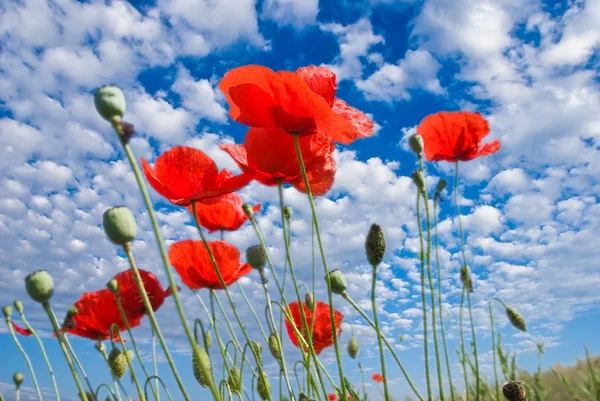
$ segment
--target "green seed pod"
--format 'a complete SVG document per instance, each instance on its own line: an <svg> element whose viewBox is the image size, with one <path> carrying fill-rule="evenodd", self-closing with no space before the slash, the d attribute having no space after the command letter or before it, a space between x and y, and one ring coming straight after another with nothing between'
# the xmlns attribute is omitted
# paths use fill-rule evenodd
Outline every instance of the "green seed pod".
<svg viewBox="0 0 600 401"><path fill-rule="evenodd" d="M524 331L522 332L527 332L526 323L526 322L522 315L516 310L510 307L506 307L506 313L508 318L513 326L519 330Z"/></svg>
<svg viewBox="0 0 600 401"><path fill-rule="evenodd" d="M372 224L366 238L365 246L367 258L370 264L374 267L378 266L382 262L386 249L386 243L384 234L382 228L377 224Z"/></svg>
<svg viewBox="0 0 600 401"><path fill-rule="evenodd" d="M96 90L94 97L94 103L97 111L101 117L108 121L112 121L115 117L122 118L126 111L126 102L125 97L121 89L115 86L108 86L103 86Z"/></svg>
<svg viewBox="0 0 600 401"><path fill-rule="evenodd" d="M290 220L292 218L293 214L293 209L289 206L285 206L284 209L284 217L286 220Z"/></svg>
<svg viewBox="0 0 600 401"><path fill-rule="evenodd" d="M212 333L211 331L207 331L205 334L204 340L206 348L209 349L211 348L212 344Z"/></svg>
<svg viewBox="0 0 600 401"><path fill-rule="evenodd" d="M509 381L503 385L502 391L505 398L509 401L527 401L527 397L525 388L521 384L523 383L519 381Z"/></svg>
<svg viewBox="0 0 600 401"><path fill-rule="evenodd" d="M212 367L211 362L209 356L205 350L201 347L195 346L192 357L192 361L193 373L196 380L201 386L206 388L212 380Z"/></svg>
<svg viewBox="0 0 600 401"><path fill-rule="evenodd" d="M440 179L437 185L436 189L436 193L439 194L445 189L447 185L447 181L444 179Z"/></svg>
<svg viewBox="0 0 600 401"><path fill-rule="evenodd" d="M242 209L244 213L249 219L253 217L254 212L252 207L253 206L248 203L244 203L242 206Z"/></svg>
<svg viewBox="0 0 600 401"><path fill-rule="evenodd" d="M347 287L347 282L343 273L338 269L336 269L328 273L331 287L331 291L335 294L343 294Z"/></svg>
<svg viewBox="0 0 600 401"><path fill-rule="evenodd" d="M127 369L127 361L125 356L121 350L117 348L113 348L108 357L109 364L111 373L116 377L120 379L124 377Z"/></svg>
<svg viewBox="0 0 600 401"><path fill-rule="evenodd" d="M258 270L262 270L266 264L267 260L266 258L266 254L262 245L254 245L246 249L246 259L248 264L254 269Z"/></svg>
<svg viewBox="0 0 600 401"><path fill-rule="evenodd" d="M277 361L281 362L282 358L282 351L278 337L273 333L271 333L268 338L268 346L270 351L272 355Z"/></svg>
<svg viewBox="0 0 600 401"><path fill-rule="evenodd" d="M117 280L116 279L112 279L107 283L107 287L111 292L111 293L115 295L119 295L119 284Z"/></svg>
<svg viewBox="0 0 600 401"><path fill-rule="evenodd" d="M122 246L134 240L137 232L137 225L133 213L125 206L118 206L107 210L103 215L103 228L109 240L114 244Z"/></svg>
<svg viewBox="0 0 600 401"><path fill-rule="evenodd" d="M23 373L19 372L17 372L13 374L13 382L18 389L24 381L24 377Z"/></svg>
<svg viewBox="0 0 600 401"><path fill-rule="evenodd" d="M13 303L14 306L18 313L21 314L23 311L23 305L21 301L19 300L15 300Z"/></svg>
<svg viewBox="0 0 600 401"><path fill-rule="evenodd" d="M78 313L78 311L77 307L73 306L67 310L66 316L67 318L71 318L75 317Z"/></svg>
<svg viewBox="0 0 600 401"><path fill-rule="evenodd" d="M417 170L413 172L411 176L415 184L420 191L424 191L425 189L425 179L422 171L421 170Z"/></svg>
<svg viewBox="0 0 600 401"><path fill-rule="evenodd" d="M349 341L347 346L347 350L348 354L352 359L356 359L357 356L359 351L359 345L358 341L356 337L352 336Z"/></svg>
<svg viewBox="0 0 600 401"><path fill-rule="evenodd" d="M25 285L28 295L35 301L41 303L49 301L54 294L54 283L50 274L44 270L39 270L25 277Z"/></svg>
<svg viewBox="0 0 600 401"><path fill-rule="evenodd" d="M269 399L270 398L271 388L270 383L268 380L267 375L263 373L263 375L258 378L257 388L257 392L262 400L265 401Z"/></svg>
<svg viewBox="0 0 600 401"><path fill-rule="evenodd" d="M401 334L400 336L399 334L399 340L401 343L404 342L405 338L405 335Z"/></svg>
<svg viewBox="0 0 600 401"><path fill-rule="evenodd" d="M472 280L470 276L470 270L467 265L463 265L461 269L461 281L463 285L468 291L472 293L473 291L473 284Z"/></svg>
<svg viewBox="0 0 600 401"><path fill-rule="evenodd" d="M7 305L2 308L2 311L6 319L10 319L12 315L12 311L13 311L12 307Z"/></svg>
<svg viewBox="0 0 600 401"><path fill-rule="evenodd" d="M262 347L259 343L252 341L250 341L249 345L252 351L255 355L257 355L258 362L259 364L262 363Z"/></svg>
<svg viewBox="0 0 600 401"><path fill-rule="evenodd" d="M242 389L241 375L239 371L238 371L236 367L232 367L229 372L228 384L233 394L241 395Z"/></svg>
<svg viewBox="0 0 600 401"><path fill-rule="evenodd" d="M308 309L312 311L314 310L315 304L312 294L307 292L305 295L305 303Z"/></svg>
<svg viewBox="0 0 600 401"><path fill-rule="evenodd" d="M422 137L418 134L414 134L409 137L409 143L410 147L415 154L419 155L422 153L423 149L423 141Z"/></svg>

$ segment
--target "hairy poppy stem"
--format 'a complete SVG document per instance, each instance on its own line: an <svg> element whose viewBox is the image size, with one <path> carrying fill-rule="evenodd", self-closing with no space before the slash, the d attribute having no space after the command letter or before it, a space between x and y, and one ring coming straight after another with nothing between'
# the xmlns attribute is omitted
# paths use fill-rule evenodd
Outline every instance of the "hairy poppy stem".
<svg viewBox="0 0 600 401"><path fill-rule="evenodd" d="M470 291L470 287L466 292L468 305L472 336L474 358L475 360L476 388L475 400L478 401L480 397L480 371L479 367L477 345L475 327L472 310ZM458 202L458 172L459 163L457 159L455 166L454 195L455 204L459 226L459 231L461 251L463 260L463 265L467 267L466 253L465 255L464 244L463 229L462 225L460 209Z"/></svg>
<svg viewBox="0 0 600 401"><path fill-rule="evenodd" d="M67 334L65 333L64 332L63 337L67 348L71 354L74 361L82 375L83 376L86 383L90 392L90 393L94 393L93 387L91 384L84 368L71 345Z"/></svg>
<svg viewBox="0 0 600 401"><path fill-rule="evenodd" d="M363 310L356 303L350 296L347 292L343 292L341 295L343 299L347 301L376 332L376 335L380 337L392 355L398 366L402 372L407 382L414 393L420 401L424 401L424 399L415 386L412 381L409 375L394 349L391 344L384 335L381 331Z"/></svg>
<svg viewBox="0 0 600 401"><path fill-rule="evenodd" d="M111 369L110 362L109 364L108 356L104 350L105 349L99 349L98 351L100 352L107 365L109 372L111 372L111 377L112 375L113 379L115 390L116 395L119 401L121 401L121 396L119 391L119 387L122 390L127 400L131 400L126 390L121 382L119 378L112 374Z"/></svg>
<svg viewBox="0 0 600 401"><path fill-rule="evenodd" d="M419 252L421 268L420 280L421 286L421 295L423 319L424 343L424 354L425 374L427 390L427 397L428 401L432 401L433 397L431 387L431 383L429 363L428 325L427 312L427 301L425 291L425 254L423 234L422 225L420 201L422 196L421 191L417 189L416 210L420 243L420 254Z"/></svg>
<svg viewBox="0 0 600 401"><path fill-rule="evenodd" d="M377 335L378 346L380 357L381 372L383 377L384 397L386 401L390 401L387 376L385 365L385 358L381 336ZM379 328L379 321L377 312L376 297L377 271L377 265L372 265L372 275L371 298L371 303L373 315L373 320L376 327Z"/></svg>
<svg viewBox="0 0 600 401"><path fill-rule="evenodd" d="M464 305L465 291L469 291L463 285L463 289L461 294L461 298L459 316L459 321L461 341L461 354L462 352L461 363L462 365L465 384L466 401L469 401L469 395L468 374L466 364L466 357L467 359L465 348L465 344L463 322L463 315Z"/></svg>
<svg viewBox="0 0 600 401"><path fill-rule="evenodd" d="M154 371L154 375L156 378L156 390L157 388L156 397L156 401L160 401L160 395L159 384L161 379L159 378L158 373L157 357L156 350L156 336L155 332L154 327L151 326L152 340L152 356ZM167 391L168 398L170 398L170 396Z"/></svg>
<svg viewBox="0 0 600 401"><path fill-rule="evenodd" d="M268 342L268 336L267 336L265 331L255 310L247 296L243 288L238 279L237 284L239 289L242 296L246 302L250 309L257 324L266 343Z"/></svg>
<svg viewBox="0 0 600 401"><path fill-rule="evenodd" d="M227 359L227 355L220 336L219 331L216 325L216 319L217 321L216 314L214 304L214 298L216 298L215 290L209 288L210 308L212 319L212 326L214 330L216 338L223 360L224 368L228 373L229 369L229 365ZM224 313L223 309L222 311L223 315Z"/></svg>
<svg viewBox="0 0 600 401"><path fill-rule="evenodd" d="M452 379L451 368L445 332L445 327L443 317L442 289L441 272L439 257L439 241L438 232L437 207L437 199L434 199L434 208L433 213L434 219L435 241L435 251L437 268L438 286L438 293L439 313L441 333L445 357L445 362L449 381L450 391L450 396L452 401L455 401L455 393Z"/></svg>
<svg viewBox="0 0 600 401"><path fill-rule="evenodd" d="M36 377L34 369L28 356L26 352L20 343L16 335L9 316L6 316L6 322L11 336L17 347L23 356L27 364L29 370L31 374L33 383L37 394L38 399L41 401L43 400Z"/></svg>
<svg viewBox="0 0 600 401"><path fill-rule="evenodd" d="M335 318L333 300L330 277L324 248L322 240L314 201L309 182L307 173L299 143L298 135L293 135L294 145L304 184L310 205L318 243L322 259L323 266L328 292L328 298L330 315L330 319L332 327L332 335L334 343L334 348L340 381L341 401L347 401L347 395L346 382L344 374L339 341L335 326Z"/></svg>
<svg viewBox="0 0 600 401"><path fill-rule="evenodd" d="M172 371L178 385L186 401L191 401L191 400L184 386L163 336L159 326L152 306L146 291L133 254L131 244L127 243L123 248L131 268L134 274L134 278L140 295L141 295L146 312L152 326L155 331L160 343L168 363ZM176 288L173 292L173 298L177 295L178 292ZM195 345L195 342L192 335L192 350ZM184 326L189 329L186 321ZM217 397L216 400L220 400Z"/></svg>
<svg viewBox="0 0 600 401"><path fill-rule="evenodd" d="M493 313L492 302L493 298L488 301L490 319L491 329L492 346L493 356L493 361L495 381L494 385L496 394L496 400L500 401L500 392L499 379L497 369L496 345L495 342L495 326Z"/></svg>
<svg viewBox="0 0 600 401"><path fill-rule="evenodd" d="M118 337L119 343L122 349L123 355L124 355L131 374L131 377L134 384L139 397L140 397L140 401L145 401L146 399L136 375L129 353L125 346L124 342L120 333L119 328L116 324L112 324L110 331L110 339L114 338L113 333L113 328L115 328L114 332L116 332L116 336ZM114 342L113 344L113 350L114 348Z"/></svg>
<svg viewBox="0 0 600 401"><path fill-rule="evenodd" d="M114 118L111 122L113 127L117 133L122 145L124 151L132 169L150 218L151 223L157 242L160 254L176 308L189 343L194 351L195 344L194 339L183 310L177 286L175 282L164 243L153 206L144 180L141 173L138 163L126 138L120 118ZM191 400L180 379L177 381L186 401L191 401ZM177 380L180 376L175 373L174 365L165 345L163 347L165 351L165 355L169 355L168 360L171 359L172 368ZM215 387L213 394L216 400L221 400ZM136 277L136 281L142 282L137 272ZM155 326L158 335L159 332L157 323ZM147 294L143 297L147 299ZM149 315L153 312L148 311Z"/></svg>
<svg viewBox="0 0 600 401"><path fill-rule="evenodd" d="M85 392L81 383L74 365L67 349L63 335L60 329L57 321L49 301L41 303L48 316L53 328L54 334L55 334L73 377L79 393L80 399L83 401L87 401L87 398Z"/></svg>

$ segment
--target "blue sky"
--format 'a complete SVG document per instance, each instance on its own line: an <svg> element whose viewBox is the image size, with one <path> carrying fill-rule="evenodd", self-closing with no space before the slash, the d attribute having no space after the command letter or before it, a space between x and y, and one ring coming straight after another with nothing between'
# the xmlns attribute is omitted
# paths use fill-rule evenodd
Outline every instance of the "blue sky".
<svg viewBox="0 0 600 401"><path fill-rule="evenodd" d="M492 374L487 300L496 294L521 311L529 324L529 334L516 333L496 307L497 321L507 347L518 352L520 365L531 370L536 365L535 342L546 343L544 365L573 363L587 343L593 353L600 353L597 340L600 273L597 239L600 234L599 182L600 92L599 82L600 8L599 0L542 2L535 0L469 1L417 1L219 0L184 0L145 2L6 1L0 4L0 251L0 306L22 298L29 319L43 334L66 398L77 394L40 308L26 299L22 278L39 267L50 271L58 284L54 305L60 317L82 292L99 289L127 263L102 234L101 214L113 205L126 204L137 216L140 232L134 248L142 268L152 271L166 284L139 194L114 134L94 110L92 94L96 87L110 82L122 86L128 100L127 118L139 131L131 143L137 155L154 161L159 153L175 145L195 146L210 154L220 167L239 171L218 144L242 141L246 128L227 119L227 105L215 86L226 71L241 64L263 64L277 71L312 64L328 66L338 74L338 97L372 115L378 129L375 137L336 149L337 180L328 197L319 199L318 206L330 267L344 269L352 297L367 308L370 272L362 249L370 223L382 224L389 244L377 291L383 325L419 387L423 388L421 311L416 253L418 242L411 173L416 165L405 140L424 116L442 110L478 110L490 120L490 139L502 139L503 147L496 155L462 165L459 193L467 239L467 255L475 280L474 306L484 375ZM457 346L460 255L452 202L446 201L439 207L442 277L451 350ZM284 259L275 189L252 184L240 193L245 200L264 204L259 222L279 267ZM310 282L310 213L305 197L288 188L284 195L295 210L293 252L301 281ZM200 391L191 374L188 347L169 300L157 313L187 386ZM370 374L379 371L374 335L341 299L335 305L346 315L342 342L349 340L351 322L360 339L360 360ZM24 362L2 323L0 329L0 390L8 401L14 399L10 377L15 370L26 372L26 386L31 386ZM187 212L171 207L153 192L167 243L197 236ZM88 340L72 339L94 384L111 381L100 358ZM52 399L51 384L33 339L21 339L33 360L47 398ZM246 226L225 238L243 250L257 241L251 229ZM388 367L394 394L408 394L408 387L389 357ZM441 177L452 178L452 165L427 164L430 187ZM257 276L252 274L240 281L248 295L263 302ZM188 318L202 316L202 309L188 291L181 292ZM260 335L242 298L235 292L234 298L254 337ZM137 330L145 357L149 356L149 329L147 321ZM165 362L158 365L176 400L180 398ZM348 360L344 366L354 382L359 380L355 361ZM383 399L380 387L368 384L372 400ZM299 352L289 347L289 361L298 360ZM325 362L333 362L331 350L323 352ZM444 198L451 199L455 187L451 184ZM407 335L404 344L396 341L399 334ZM319 299L327 297L320 282ZM460 373L454 357L454 378Z"/></svg>

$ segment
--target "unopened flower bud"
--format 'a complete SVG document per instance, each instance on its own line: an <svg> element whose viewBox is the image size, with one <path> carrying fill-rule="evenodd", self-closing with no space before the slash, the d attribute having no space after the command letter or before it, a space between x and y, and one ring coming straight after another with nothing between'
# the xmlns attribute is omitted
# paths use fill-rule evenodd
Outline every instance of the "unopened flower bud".
<svg viewBox="0 0 600 401"><path fill-rule="evenodd" d="M293 209L289 206L285 206L284 209L284 217L286 220L290 220L292 218L293 214Z"/></svg>
<svg viewBox="0 0 600 401"><path fill-rule="evenodd" d="M249 345L252 351L257 357L257 358L259 365L262 361L262 347L259 343L252 341L250 341Z"/></svg>
<svg viewBox="0 0 600 401"><path fill-rule="evenodd" d="M266 264L267 260L265 251L262 245L254 245L246 249L246 259L248 264L254 269L258 270L262 270Z"/></svg>
<svg viewBox="0 0 600 401"><path fill-rule="evenodd" d="M440 179L437 185L436 189L436 193L439 194L445 189L447 185L447 181L444 179Z"/></svg>
<svg viewBox="0 0 600 401"><path fill-rule="evenodd" d="M343 273L338 268L328 273L331 289L334 294L343 294L347 287L347 282Z"/></svg>
<svg viewBox="0 0 600 401"><path fill-rule="evenodd" d="M96 90L94 94L94 101L97 112L99 113L101 117L108 121L112 121L115 117L122 118L126 111L126 102L125 97L121 89L115 86L106 85L108 86L103 86Z"/></svg>
<svg viewBox="0 0 600 401"><path fill-rule="evenodd" d="M18 313L21 314L23 311L23 305L21 301L19 300L15 300L13 303L14 306Z"/></svg>
<svg viewBox="0 0 600 401"><path fill-rule="evenodd" d="M125 206L118 206L107 210L103 215L103 228L109 240L114 244L122 246L134 240L137 232L137 227L135 219L132 212Z"/></svg>
<svg viewBox="0 0 600 401"><path fill-rule="evenodd" d="M522 332L527 332L526 323L526 322L522 315L516 310L511 307L506 306L506 313L508 318L513 326L519 330L524 331Z"/></svg>
<svg viewBox="0 0 600 401"><path fill-rule="evenodd" d="M119 284L117 280L116 279L112 279L107 283L107 287L111 292L111 293L115 295L119 295Z"/></svg>
<svg viewBox="0 0 600 401"><path fill-rule="evenodd" d="M24 381L24 377L23 373L19 372L17 372L13 374L13 382L18 389Z"/></svg>
<svg viewBox="0 0 600 401"><path fill-rule="evenodd" d="M521 384L522 382L513 381L509 381L503 385L502 391L505 398L509 401L527 401L527 397L526 392L524 388Z"/></svg>
<svg viewBox="0 0 600 401"><path fill-rule="evenodd" d="M212 344L212 335L211 331L207 331L204 336L204 340L206 348L209 349L211 348Z"/></svg>
<svg viewBox="0 0 600 401"><path fill-rule="evenodd" d="M399 340L401 343L404 342L405 338L405 335L401 334L400 336L399 334Z"/></svg>
<svg viewBox="0 0 600 401"><path fill-rule="evenodd" d="M113 375L118 378L123 378L126 372L127 368L127 360L125 356L121 350L115 347L111 351L108 357L108 359L110 370Z"/></svg>
<svg viewBox="0 0 600 401"><path fill-rule="evenodd" d="M209 356L206 351L202 347L194 346L192 361L193 373L196 380L201 386L206 388L212 380L212 369L211 362Z"/></svg>
<svg viewBox="0 0 600 401"><path fill-rule="evenodd" d="M253 206L248 203L244 203L242 206L242 209L244 213L249 219L253 217L254 212L252 207Z"/></svg>
<svg viewBox="0 0 600 401"><path fill-rule="evenodd" d="M46 270L39 270L25 277L25 285L28 295L35 301L42 303L49 301L54 294L54 284L51 276Z"/></svg>
<svg viewBox="0 0 600 401"><path fill-rule="evenodd" d="M461 281L463 285L468 291L472 293L473 291L473 283L470 276L470 271L467 265L463 265L460 272L461 276Z"/></svg>
<svg viewBox="0 0 600 401"><path fill-rule="evenodd" d="M67 310L66 315L67 318L71 318L75 317L78 313L78 310L76 306L72 306Z"/></svg>
<svg viewBox="0 0 600 401"><path fill-rule="evenodd" d="M314 309L315 305L314 299L311 293L307 292L305 295L305 303L308 309L312 311Z"/></svg>
<svg viewBox="0 0 600 401"><path fill-rule="evenodd" d="M12 314L12 307L7 305L2 308L2 311L6 319L10 319Z"/></svg>
<svg viewBox="0 0 600 401"><path fill-rule="evenodd" d="M421 170L417 170L412 173L412 179L415 184L419 190L420 191L424 191L425 189L425 179L422 171Z"/></svg>
<svg viewBox="0 0 600 401"><path fill-rule="evenodd" d="M377 224L372 224L366 238L365 246L367 258L370 264L374 267L378 266L382 262L386 249L386 243L384 234L382 228Z"/></svg>
<svg viewBox="0 0 600 401"><path fill-rule="evenodd" d="M278 337L273 333L271 333L268 338L268 346L271 353L275 360L281 362L282 358L282 351Z"/></svg>
<svg viewBox="0 0 600 401"><path fill-rule="evenodd" d="M356 337L352 336L349 341L347 346L347 350L348 354L352 359L356 359L359 349L359 345L358 341Z"/></svg>
<svg viewBox="0 0 600 401"><path fill-rule="evenodd" d="M232 367L229 372L228 384L233 394L241 395L242 389L241 375L239 371L238 371L236 367Z"/></svg>
<svg viewBox="0 0 600 401"><path fill-rule="evenodd" d="M409 137L409 143L410 147L415 154L419 155L422 153L423 149L423 141L422 137L418 134L414 134Z"/></svg>
<svg viewBox="0 0 600 401"><path fill-rule="evenodd" d="M265 401L269 399L271 391L271 387L266 374L262 373L264 374L258 378L257 388L257 392L262 400Z"/></svg>

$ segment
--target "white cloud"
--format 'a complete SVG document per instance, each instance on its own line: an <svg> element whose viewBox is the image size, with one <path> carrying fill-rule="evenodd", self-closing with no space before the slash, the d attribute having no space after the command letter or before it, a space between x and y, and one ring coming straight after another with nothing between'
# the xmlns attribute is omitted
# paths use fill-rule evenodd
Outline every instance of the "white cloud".
<svg viewBox="0 0 600 401"><path fill-rule="evenodd" d="M262 10L262 17L275 21L280 25L291 25L297 28L303 28L304 26L314 24L319 10L319 0L267 0L263 3Z"/></svg>
<svg viewBox="0 0 600 401"><path fill-rule="evenodd" d="M213 87L209 80L205 79L194 80L191 76L189 71L183 67L179 67L177 74L177 78L171 88L172 90L180 95L182 99L182 105L187 109L195 112L202 118L207 118L215 121L222 122L226 122L226 112L222 105L217 101L218 97L218 93Z"/></svg>
<svg viewBox="0 0 600 401"><path fill-rule="evenodd" d="M527 225L543 223L551 219L554 208L549 199L540 194L531 193L529 194L519 194L511 197L508 201L505 208L506 216L509 218Z"/></svg>

